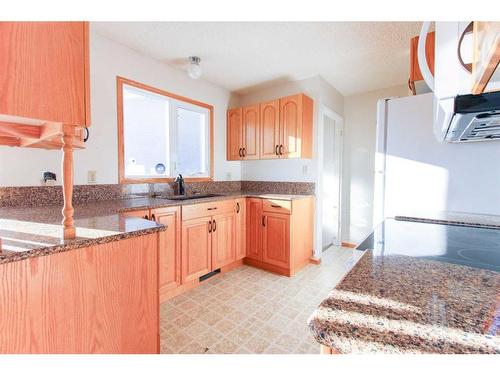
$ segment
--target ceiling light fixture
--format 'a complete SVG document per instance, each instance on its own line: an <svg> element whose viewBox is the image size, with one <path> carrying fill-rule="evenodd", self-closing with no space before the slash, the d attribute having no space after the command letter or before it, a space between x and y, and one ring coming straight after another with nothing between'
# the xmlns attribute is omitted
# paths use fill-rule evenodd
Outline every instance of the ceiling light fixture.
<svg viewBox="0 0 500 375"><path fill-rule="evenodd" d="M189 64L187 70L189 76L193 79L197 79L202 75L202 71L200 66L199 65L201 60L200 57L195 56L192 56L188 57Z"/></svg>

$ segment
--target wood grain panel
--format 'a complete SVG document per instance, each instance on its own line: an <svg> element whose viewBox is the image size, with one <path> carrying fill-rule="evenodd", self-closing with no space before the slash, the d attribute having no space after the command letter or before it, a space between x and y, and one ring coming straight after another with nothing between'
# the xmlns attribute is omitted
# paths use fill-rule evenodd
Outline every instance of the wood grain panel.
<svg viewBox="0 0 500 375"><path fill-rule="evenodd" d="M181 216L181 211L180 207L170 207L166 208L155 209L151 210L151 216L152 220L165 225L167 229L159 234L160 239L159 250L159 276L160 302L163 302L163 295L170 290L177 287L181 284Z"/></svg>
<svg viewBox="0 0 500 375"><path fill-rule="evenodd" d="M84 22L0 22L0 114L78 125L87 125L88 100L89 90L86 74L88 70L88 39L86 35L88 25Z"/></svg>
<svg viewBox="0 0 500 375"><path fill-rule="evenodd" d="M302 104L301 106L302 95L298 94L280 99L280 137L281 139L280 144L282 147L282 152L280 152L280 157L285 158L295 158L300 157L302 130Z"/></svg>
<svg viewBox="0 0 500 375"><path fill-rule="evenodd" d="M146 210L137 210L120 213L122 216L133 217L137 217L142 218L148 220L150 219L150 212L147 208Z"/></svg>
<svg viewBox="0 0 500 375"><path fill-rule="evenodd" d="M211 256L212 258L211 270L217 269L234 262L236 259L236 213L216 215L212 217L213 224Z"/></svg>
<svg viewBox="0 0 500 375"><path fill-rule="evenodd" d="M228 110L227 115L227 160L240 160L242 156L243 139L242 118L242 108L236 108Z"/></svg>
<svg viewBox="0 0 500 375"><path fill-rule="evenodd" d="M236 216L236 259L243 259L246 255L246 231L247 233L246 226L246 198L235 199L235 202L237 207Z"/></svg>
<svg viewBox="0 0 500 375"><path fill-rule="evenodd" d="M266 213L264 217L264 224L262 231L262 258L263 262L285 268L289 268L290 264L290 216L286 214L272 213Z"/></svg>
<svg viewBox="0 0 500 375"><path fill-rule="evenodd" d="M231 200L216 201L204 203L199 203L190 205L186 205L182 206L182 220L188 220L196 218L205 217L209 217L213 215L224 213L229 213L236 212L236 205L234 199L229 199Z"/></svg>
<svg viewBox="0 0 500 375"><path fill-rule="evenodd" d="M211 218L197 218L182 222L182 239L181 243L182 249L181 257L182 277L182 284L195 280L211 271Z"/></svg>
<svg viewBox="0 0 500 375"><path fill-rule="evenodd" d="M260 134L260 159L274 159L279 158L276 147L280 145L280 137L279 110L280 112L279 100L274 100L260 104L260 110L261 127Z"/></svg>
<svg viewBox="0 0 500 375"><path fill-rule="evenodd" d="M260 107L257 103L257 105L249 106L243 108L242 111L243 147L243 158L250 160L255 159L259 159L260 133Z"/></svg>
<svg viewBox="0 0 500 375"><path fill-rule="evenodd" d="M262 243L261 239L262 217L262 200L258 198L247 198L247 207L246 211L247 217L247 232L246 236L247 240L246 252L246 256L253 259L258 260L262 260Z"/></svg>
<svg viewBox="0 0 500 375"><path fill-rule="evenodd" d="M47 256L36 257L1 265L0 282L0 353L158 353L159 317L158 286L158 234L152 234Z"/></svg>

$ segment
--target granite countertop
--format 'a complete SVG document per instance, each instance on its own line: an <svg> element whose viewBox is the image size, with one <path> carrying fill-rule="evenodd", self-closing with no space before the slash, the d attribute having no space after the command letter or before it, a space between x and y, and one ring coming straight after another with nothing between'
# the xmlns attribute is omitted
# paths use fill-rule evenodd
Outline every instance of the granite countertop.
<svg viewBox="0 0 500 375"><path fill-rule="evenodd" d="M89 203L82 205L76 205L74 214L77 238L72 240L62 240L61 212L62 206L22 207L0 207L0 237L2 241L2 247L0 253L0 264L74 249L161 231L166 229L163 225L148 220L120 215L120 213L136 210L186 205L242 197L258 197L270 199L295 200L310 197L305 195L271 194L241 191L242 192L231 192L219 196L182 201L140 196L124 199L118 199Z"/></svg>
<svg viewBox="0 0 500 375"><path fill-rule="evenodd" d="M492 269L480 268L431 259L427 254L421 254L408 244L413 254L387 251L389 240L385 239L385 251L366 250L351 270L323 301L309 319L309 327L318 342L341 353L361 353L374 352L397 353L500 353L500 273ZM405 247L404 242L392 241L395 247Z"/></svg>

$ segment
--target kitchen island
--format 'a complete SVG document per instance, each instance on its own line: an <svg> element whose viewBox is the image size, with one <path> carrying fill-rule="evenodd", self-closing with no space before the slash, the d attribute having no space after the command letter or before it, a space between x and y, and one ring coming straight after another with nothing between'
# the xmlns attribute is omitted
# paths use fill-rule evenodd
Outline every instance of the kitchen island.
<svg viewBox="0 0 500 375"><path fill-rule="evenodd" d="M429 247L424 251L421 247L405 243L402 239L406 234L393 234L400 230L421 234L419 227L434 224L414 223L392 222L376 236L372 249L366 251L353 268L324 300L309 319L309 326L315 338L322 346L323 352L344 353L365 353L372 352L395 353L500 353L500 273L492 257L489 264L484 263L477 266L459 264L463 260L451 258L451 253L434 253L435 247ZM455 238L450 232L463 230L460 226L441 226L425 229L428 236L440 241L447 240L446 246L449 250ZM464 230L487 231L481 233L484 245L499 251L500 230L496 229L468 228ZM457 245L463 255L468 244L463 241ZM481 240L467 235L477 243Z"/></svg>

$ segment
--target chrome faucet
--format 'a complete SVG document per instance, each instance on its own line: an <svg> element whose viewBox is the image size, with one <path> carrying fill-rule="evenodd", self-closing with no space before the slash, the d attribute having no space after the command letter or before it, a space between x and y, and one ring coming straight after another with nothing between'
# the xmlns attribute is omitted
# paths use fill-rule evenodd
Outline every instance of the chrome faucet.
<svg viewBox="0 0 500 375"><path fill-rule="evenodd" d="M177 189L178 195L185 195L184 180L181 174L179 174L177 178L173 182L177 184Z"/></svg>

